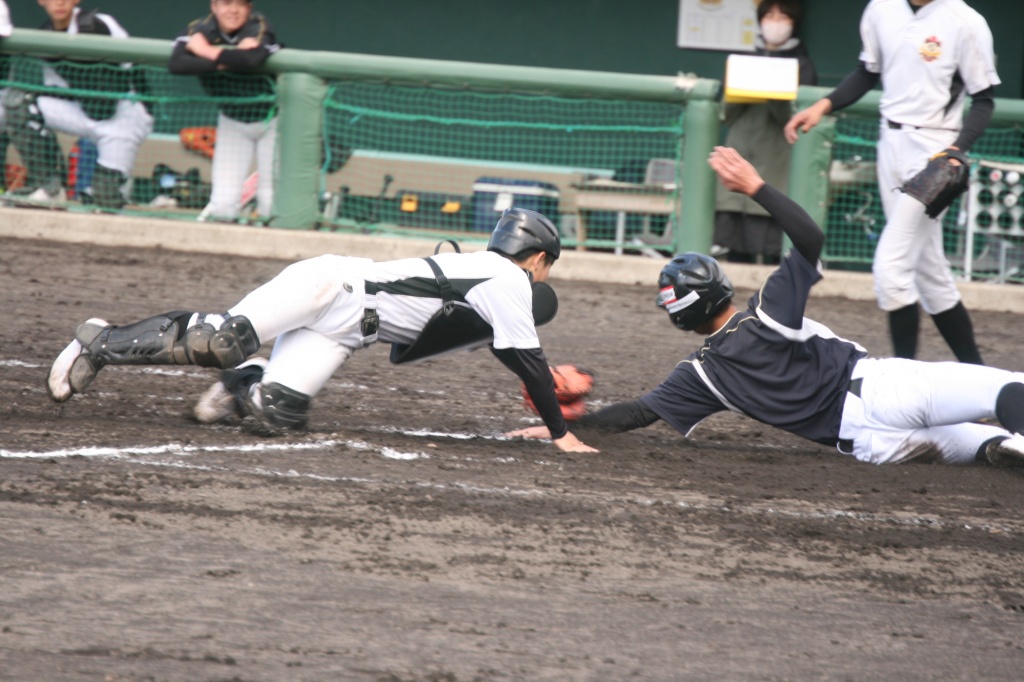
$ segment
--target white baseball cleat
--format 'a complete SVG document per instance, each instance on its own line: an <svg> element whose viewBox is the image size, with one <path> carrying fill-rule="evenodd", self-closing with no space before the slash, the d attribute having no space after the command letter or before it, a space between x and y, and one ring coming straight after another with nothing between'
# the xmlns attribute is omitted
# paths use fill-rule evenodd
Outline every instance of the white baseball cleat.
<svg viewBox="0 0 1024 682"><path fill-rule="evenodd" d="M61 352L49 370L46 384L49 395L56 402L65 402L76 393L82 392L94 378L102 366L93 360L81 342L76 338ZM92 318L79 327L80 330L87 326L92 329L101 329L110 325L106 321L98 318Z"/></svg>
<svg viewBox="0 0 1024 682"><path fill-rule="evenodd" d="M243 416L239 400L245 396L238 395L226 386L223 380L215 383L200 396L193 408L193 413L197 421L203 424L213 424L221 422L235 416ZM261 357L254 357L243 363L233 370L225 370L231 372L243 369L247 367L258 367L264 371L269 361ZM241 388L247 391L249 387L248 384Z"/></svg>
<svg viewBox="0 0 1024 682"><path fill-rule="evenodd" d="M1024 466L1024 435L1014 433L1011 437L989 445L986 449L986 455L990 463L995 464L1008 464Z"/></svg>

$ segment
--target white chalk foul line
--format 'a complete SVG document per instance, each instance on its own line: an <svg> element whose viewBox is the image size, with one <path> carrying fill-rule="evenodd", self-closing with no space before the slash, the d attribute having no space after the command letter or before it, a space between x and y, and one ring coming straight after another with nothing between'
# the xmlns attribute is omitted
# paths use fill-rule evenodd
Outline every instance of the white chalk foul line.
<svg viewBox="0 0 1024 682"><path fill-rule="evenodd" d="M206 453L252 453L326 450L341 447L363 451L375 451L383 457L395 460L430 459L429 453L403 452L388 446L379 446L360 441L333 439L323 439L309 442L261 443L230 445L191 445L169 444L155 446L115 447L92 446L48 451L12 451L0 449L0 458L19 459L51 459L78 456L117 459L127 463L204 471L220 471L276 478L294 478L332 482L388 485L396 483L385 479L356 478L260 467L233 467L197 464L180 461L139 458L149 456L174 455L186 457ZM643 506L674 506L690 510L816 520L839 520L941 529L953 527L1015 536L1019 529L982 523L976 524L945 520L931 516L882 514L841 510L798 510L773 507L743 506L645 497L609 498L587 493L558 492L562 496L583 498L600 504L627 503ZM550 490L486 486L461 482L441 483L403 479L400 483L435 489L515 496L554 496ZM405 430L389 427L378 431L418 437L495 440L511 440L502 436L489 436L421 430ZM511 458L496 458L497 463L516 462Z"/></svg>
<svg viewBox="0 0 1024 682"><path fill-rule="evenodd" d="M122 458L129 455L164 455L169 454L188 456L204 453L227 452L247 453L322 450L343 447L358 450L375 450L383 456L390 459L409 460L430 458L430 454L415 452L403 452L387 446L380 447L361 441L346 441L333 439L308 442L243 444L239 445L190 445L170 444L155 446L113 447L91 446L40 452L0 450L0 458L27 459L65 458L74 456L112 458Z"/></svg>

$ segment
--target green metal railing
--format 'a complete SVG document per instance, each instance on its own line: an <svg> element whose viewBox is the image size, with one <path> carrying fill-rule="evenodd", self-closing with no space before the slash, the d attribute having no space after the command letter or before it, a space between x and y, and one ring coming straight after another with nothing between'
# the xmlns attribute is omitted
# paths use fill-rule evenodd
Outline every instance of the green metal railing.
<svg viewBox="0 0 1024 682"><path fill-rule="evenodd" d="M684 108L680 202L687 215L684 227L679 214L672 247L677 250L709 250L714 214L714 177L705 160L719 137L718 103L719 81L686 76L674 77L495 65L289 49L273 54L262 71L277 75L278 119L278 150L273 227L308 229L316 227L321 219L319 165L324 146L322 136L328 82L356 80L390 84L592 98L623 99L675 103ZM113 40L106 37L17 29L0 44L2 53L50 59L76 59L118 63L125 62L166 66L173 45L170 41L136 38Z"/></svg>

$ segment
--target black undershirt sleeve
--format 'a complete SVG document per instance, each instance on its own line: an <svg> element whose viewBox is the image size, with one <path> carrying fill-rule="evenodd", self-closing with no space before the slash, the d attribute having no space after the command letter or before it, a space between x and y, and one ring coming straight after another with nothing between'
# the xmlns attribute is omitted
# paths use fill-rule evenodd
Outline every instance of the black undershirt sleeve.
<svg viewBox="0 0 1024 682"><path fill-rule="evenodd" d="M588 413L574 423L574 428L591 429L614 433L618 433L648 426L658 421L660 417L640 400L636 400L614 404L592 413Z"/></svg>
<svg viewBox="0 0 1024 682"><path fill-rule="evenodd" d="M826 97L832 104L832 112L848 107L856 102L880 82L880 74L868 71L865 65L862 61L858 68L852 72Z"/></svg>
<svg viewBox="0 0 1024 682"><path fill-rule="evenodd" d="M566 436L568 428L554 391L554 383L550 368L542 349L496 349L492 347L491 350L500 362L519 377L525 385L528 393L545 425L548 429L553 440Z"/></svg>
<svg viewBox="0 0 1024 682"><path fill-rule="evenodd" d="M185 41L177 41L174 45L168 65L168 69L171 73L179 75L193 75L203 73L209 73L215 71L217 67L216 63L210 60L199 57L187 50Z"/></svg>
<svg viewBox="0 0 1024 682"><path fill-rule="evenodd" d="M810 264L817 264L824 242L824 233L805 210L795 202L777 189L766 183L751 197L765 208L780 225L792 242L794 247Z"/></svg>
<svg viewBox="0 0 1024 682"><path fill-rule="evenodd" d="M249 49L224 49L221 53L217 60L216 64L226 66L228 69L236 71L245 71L254 70L261 66L267 59L270 54L269 49L265 46L261 46Z"/></svg>
<svg viewBox="0 0 1024 682"><path fill-rule="evenodd" d="M995 107L994 97L995 91L993 86L972 95L972 106L964 119L963 126L953 145L964 152L968 151L985 130L991 120Z"/></svg>

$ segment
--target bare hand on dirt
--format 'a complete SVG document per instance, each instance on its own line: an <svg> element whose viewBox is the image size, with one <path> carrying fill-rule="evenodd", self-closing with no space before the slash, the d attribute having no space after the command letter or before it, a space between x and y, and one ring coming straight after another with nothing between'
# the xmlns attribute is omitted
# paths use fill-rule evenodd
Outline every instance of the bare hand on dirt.
<svg viewBox="0 0 1024 682"><path fill-rule="evenodd" d="M586 445L570 432L563 437L553 441L560 450L567 452L599 452L599 450ZM535 439L551 439L549 430L544 426L536 426L534 427L529 427L505 433L506 437L514 438Z"/></svg>

